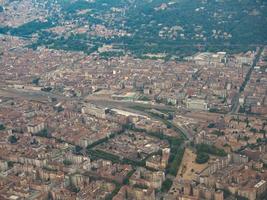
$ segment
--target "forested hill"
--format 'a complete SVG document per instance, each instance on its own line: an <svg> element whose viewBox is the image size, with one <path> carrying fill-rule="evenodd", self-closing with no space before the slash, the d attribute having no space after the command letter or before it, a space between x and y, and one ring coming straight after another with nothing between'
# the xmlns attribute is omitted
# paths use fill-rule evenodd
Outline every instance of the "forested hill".
<svg viewBox="0 0 267 200"><path fill-rule="evenodd" d="M88 53L93 52L108 44L112 44L113 48L111 52L105 52L107 56L110 55L122 54L126 52L138 56L142 56L148 54L164 54L170 57L175 56L188 55L198 50L219 51L244 51L267 43L267 0L75 0L50 0L46 1L36 0L32 0L35 6L40 9L48 11L49 14L45 16L47 20L43 22L37 20L26 23L18 27L2 26L0 32L7 34L20 35L26 37L37 35L38 39L33 45L34 48L40 45L45 45L50 48L70 50L81 50ZM5 7L9 4L14 4L14 0L5 0L1 7ZM57 27L66 27L63 32L54 31ZM16 3L20 3L31 0L21 0ZM4 10L0 15L4 15L8 11Z"/></svg>

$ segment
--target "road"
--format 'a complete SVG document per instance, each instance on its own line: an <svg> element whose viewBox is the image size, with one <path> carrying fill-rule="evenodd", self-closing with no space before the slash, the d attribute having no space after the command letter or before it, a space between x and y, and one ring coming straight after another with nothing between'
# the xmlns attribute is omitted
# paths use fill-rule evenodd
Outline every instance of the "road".
<svg viewBox="0 0 267 200"><path fill-rule="evenodd" d="M245 88L250 79L252 72L254 68L257 64L263 51L263 47L261 47L255 56L252 64L247 74L246 75L244 82L242 84L243 88ZM239 103L239 99L243 92L243 90L240 90L235 96L233 100L233 105L230 113L228 114L234 114L238 113L240 107Z"/></svg>

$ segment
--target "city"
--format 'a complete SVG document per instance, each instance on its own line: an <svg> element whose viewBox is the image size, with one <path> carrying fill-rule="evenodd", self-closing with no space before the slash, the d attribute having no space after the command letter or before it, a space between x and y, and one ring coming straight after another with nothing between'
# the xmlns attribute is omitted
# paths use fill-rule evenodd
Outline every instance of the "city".
<svg viewBox="0 0 267 200"><path fill-rule="evenodd" d="M93 200L97 199L130 200L203 200L265 200L267 195L267 46L264 42L244 51L209 51L205 49L190 53L179 59L173 57L167 58L173 52L143 52L142 56L138 56L129 49L117 49L115 44L103 44L89 52L64 46L55 47L56 43L43 45L40 38L44 30L64 36L66 32L87 34L94 37L132 37L131 30L116 29L112 30L100 24L76 26L65 21L62 13L58 13L59 25L43 27L41 32L32 32L23 36L15 33L23 24L37 20L46 24L47 19L59 11L57 1L52 1L53 9L49 10L37 0L23 0L16 4L6 0L0 0L0 187L0 200ZM178 37L177 33L184 28L175 27L169 30L163 28L160 32L160 38L169 38ZM171 2L155 7L155 11L162 11L175 4ZM101 14L101 20L115 20L116 14ZM111 7L112 13L124 13L123 8ZM77 9L79 15L84 15L92 10L87 9ZM228 33L224 35L226 41L232 36ZM5 32L5 26L14 28ZM266 9L267 5L263 3L261 9ZM98 1L83 1L91 4ZM258 16L257 11L253 8L253 13ZM182 32L179 37L187 37ZM195 12L199 12L205 8L200 8Z"/></svg>

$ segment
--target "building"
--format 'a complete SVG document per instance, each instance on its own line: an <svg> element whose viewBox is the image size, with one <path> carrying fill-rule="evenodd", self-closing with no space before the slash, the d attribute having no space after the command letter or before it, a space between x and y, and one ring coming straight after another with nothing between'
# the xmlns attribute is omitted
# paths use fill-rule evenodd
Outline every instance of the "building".
<svg viewBox="0 0 267 200"><path fill-rule="evenodd" d="M204 99L194 99L188 98L186 101L186 106L188 109L197 110L208 110L208 105Z"/></svg>
<svg viewBox="0 0 267 200"><path fill-rule="evenodd" d="M104 119L106 118L106 114L108 113L108 109L106 108L102 108L97 106L93 104L86 104L82 109L82 113L92 115L96 117Z"/></svg>
<svg viewBox="0 0 267 200"><path fill-rule="evenodd" d="M29 124L27 127L27 131L30 133L34 134L38 133L43 130L45 129L45 123L43 122L39 122L41 123Z"/></svg>

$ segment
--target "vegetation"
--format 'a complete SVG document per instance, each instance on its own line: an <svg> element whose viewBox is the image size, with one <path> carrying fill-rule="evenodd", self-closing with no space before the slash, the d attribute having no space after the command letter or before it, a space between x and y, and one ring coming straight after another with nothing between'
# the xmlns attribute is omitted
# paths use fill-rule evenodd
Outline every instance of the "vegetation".
<svg viewBox="0 0 267 200"><path fill-rule="evenodd" d="M87 152L92 158L100 158L104 159L109 160L116 163L120 163L121 161L119 156L108 153L100 150L96 150L88 149Z"/></svg>
<svg viewBox="0 0 267 200"><path fill-rule="evenodd" d="M59 105L61 106L55 106L54 109L56 112L60 112L64 111L64 110L63 106Z"/></svg>
<svg viewBox="0 0 267 200"><path fill-rule="evenodd" d="M72 162L69 160L65 160L67 159L63 160L63 164L67 166L72 165Z"/></svg>
<svg viewBox="0 0 267 200"><path fill-rule="evenodd" d="M32 80L32 84L39 85L40 78L38 77L39 78L35 78Z"/></svg>
<svg viewBox="0 0 267 200"><path fill-rule="evenodd" d="M245 107L244 106L240 106L239 111L237 112L241 113L245 113L246 111Z"/></svg>
<svg viewBox="0 0 267 200"><path fill-rule="evenodd" d="M8 168L12 168L14 166L14 162L12 161L8 161L7 164L8 164Z"/></svg>
<svg viewBox="0 0 267 200"><path fill-rule="evenodd" d="M220 189L223 191L224 199L227 199L231 194L231 192L227 189Z"/></svg>
<svg viewBox="0 0 267 200"><path fill-rule="evenodd" d="M156 114L149 112L148 113L148 114L155 118L156 118L162 121L167 127L168 128L172 129L178 133L179 133L182 139L188 139L186 134L185 134L183 130L182 130L178 127L174 125L171 121L161 117Z"/></svg>
<svg viewBox="0 0 267 200"><path fill-rule="evenodd" d="M140 98L139 96L139 100L142 101L148 101L152 100L148 97L144 95L143 94Z"/></svg>
<svg viewBox="0 0 267 200"><path fill-rule="evenodd" d="M215 130L211 132L213 134L219 137L219 136L223 136L224 134L224 132L219 130Z"/></svg>
<svg viewBox="0 0 267 200"><path fill-rule="evenodd" d="M265 139L260 139L260 142L263 143L267 144L267 138L263 138Z"/></svg>
<svg viewBox="0 0 267 200"><path fill-rule="evenodd" d="M108 51L110 52L106 52L100 53L100 57L103 59L107 59L111 57L119 57L124 55L123 51Z"/></svg>
<svg viewBox="0 0 267 200"><path fill-rule="evenodd" d="M7 27L0 27L0 32L4 33L5 34L9 33L10 34L16 36L27 37L34 33L35 33L42 30L43 29L51 28L53 25L51 20L46 21L48 22L43 22L36 20L29 22L24 24L20 26L15 28Z"/></svg>
<svg viewBox="0 0 267 200"><path fill-rule="evenodd" d="M146 132L147 134L151 136L156 137L162 140L168 140L171 149L170 154L170 156L166 172L172 174L172 175L176 175L183 157L184 152L184 148L181 147L181 146L183 142L183 138L179 138L167 136L162 133L150 132ZM99 142L92 144L87 147L87 151L90 156L94 158L101 158L105 159L110 160L114 162L133 165L136 166L140 166L145 167L145 162L146 158L140 161L131 160L126 158L120 158L119 156L111 154L107 152L96 149L93 150L92 147L94 147L99 144L108 140L108 138L105 138ZM124 129L126 128L135 131L140 131L144 132L145 130L140 129L136 129L133 125L129 124L128 125L124 125ZM157 154L160 152L156 152L153 154ZM152 155L148 155L149 158Z"/></svg>
<svg viewBox="0 0 267 200"><path fill-rule="evenodd" d="M227 156L227 153L222 149L220 149L218 148L213 145L205 144L197 144L196 146L197 152L197 154L204 153L205 153L213 155L222 157Z"/></svg>
<svg viewBox="0 0 267 200"><path fill-rule="evenodd" d="M69 189L71 192L78 193L80 190L80 188L76 187L76 186L71 180L70 182Z"/></svg>
<svg viewBox="0 0 267 200"><path fill-rule="evenodd" d="M88 54L95 51L100 47L107 44L113 44L116 50L99 54L105 58L116 56L120 56L126 53L130 53L136 57L145 58L147 54L163 54L163 60L174 59L180 60L184 56L190 55L198 51L226 51L233 53L250 50L254 50L256 45L264 44L267 39L265 32L267 25L266 21L267 15L264 9L264 1L249 0L239 1L193 1L185 0L177 1L173 4L169 5L167 9L161 10L154 9L167 2L166 0L144 1L132 0L134 1L115 0L111 1L101 0L90 2L85 0L69 1L62 0L58 1L50 0L46 2L46 9L49 11L58 6L60 13L54 13L49 16L46 21L42 21L34 20L16 28L8 27L0 27L0 33L8 34L26 37L37 36L37 41L31 47L45 46L55 49L61 49L71 51L82 51ZM92 36L89 34L68 34L58 35L45 30L55 26L60 26L68 20L72 20L76 21L78 26L83 26L87 23L94 25L102 25L111 30L125 30L130 35L119 36L115 34L109 37L99 36ZM127 8L127 12L122 13L111 11L111 7L124 9ZM222 33L226 33L231 36L229 38L217 32L216 38L213 32L214 28ZM88 9L91 11L84 14L77 14L77 11ZM258 11L257 15L252 15L249 11L254 9ZM112 16L109 20L105 20L104 16ZM0 7L0 12L4 11L3 7ZM205 12L200 9L201 7L205 8ZM264 23L255 23L255 21L260 21ZM221 9L225 12L216 12ZM159 34L162 30L164 34ZM198 36L203 34L203 38ZM162 28L166 27L166 31ZM245 10L249 12L242 12Z"/></svg>
<svg viewBox="0 0 267 200"><path fill-rule="evenodd" d="M226 114L227 112L223 110L221 110L217 108L211 108L210 107L209 112L214 113Z"/></svg>
<svg viewBox="0 0 267 200"><path fill-rule="evenodd" d="M112 200L114 196L116 196L120 190L121 186L120 184L116 184L116 186L114 190L109 194L106 196L105 200Z"/></svg>
<svg viewBox="0 0 267 200"><path fill-rule="evenodd" d="M252 127L251 129L250 127L250 131L254 133L257 133L259 131L257 129Z"/></svg>
<svg viewBox="0 0 267 200"><path fill-rule="evenodd" d="M127 164L135 166L145 167L145 160L147 159L139 160L141 161L132 160L125 158L123 158L122 161L123 164Z"/></svg>
<svg viewBox="0 0 267 200"><path fill-rule="evenodd" d="M42 90L40 91L48 92L52 91L52 88L50 87L44 87L40 89Z"/></svg>
<svg viewBox="0 0 267 200"><path fill-rule="evenodd" d="M5 128L4 124L0 124L0 131L3 130L5 130Z"/></svg>
<svg viewBox="0 0 267 200"><path fill-rule="evenodd" d="M12 144L18 143L17 142L18 140L16 136L14 135L12 135L8 137L8 141Z"/></svg>
<svg viewBox="0 0 267 200"><path fill-rule="evenodd" d="M58 170L49 166L44 166L43 169L48 171L55 172Z"/></svg>
<svg viewBox="0 0 267 200"><path fill-rule="evenodd" d="M148 105L133 105L135 106L131 106L129 107L136 110L145 111L147 109L151 109L153 108ZM155 109L161 112L167 114L172 113L176 110L171 107L165 107L163 108L157 108Z"/></svg>
<svg viewBox="0 0 267 200"><path fill-rule="evenodd" d="M245 79L241 86L239 91L242 92L243 92L247 84L250 79L252 72L254 68L254 67L258 61L261 54L262 53L258 54L253 62L253 63L252 67L251 67L246 75ZM263 48L261 48L260 51L261 53L263 50Z"/></svg>
<svg viewBox="0 0 267 200"><path fill-rule="evenodd" d="M98 140L95 142L87 146L87 149L91 149L96 146L103 143L107 142L110 138L114 138L117 134L119 134L123 133L126 129L130 129L132 128L132 124L126 124L122 126L122 130L119 131L111 134L108 136L99 140Z"/></svg>
<svg viewBox="0 0 267 200"><path fill-rule="evenodd" d="M129 184L129 180L131 176L135 173L135 169L133 169L133 170L129 172L123 181L123 184Z"/></svg>
<svg viewBox="0 0 267 200"><path fill-rule="evenodd" d="M197 156L195 161L197 162L195 163L202 164L206 163L209 159L209 155L208 154L204 152L199 152L201 153L197 153Z"/></svg>
<svg viewBox="0 0 267 200"><path fill-rule="evenodd" d="M45 129L41 131L37 133L36 132L36 136L48 138L51 138L51 136L48 131L49 130Z"/></svg>
<svg viewBox="0 0 267 200"><path fill-rule="evenodd" d="M209 158L209 154L222 157L226 156L228 154L222 149L220 149L214 146L215 145L202 144L198 144L197 146L196 144L197 155L196 159L196 163L201 164L208 162Z"/></svg>
<svg viewBox="0 0 267 200"><path fill-rule="evenodd" d="M167 178L162 184L162 186L161 191L164 192L164 193L169 191L171 187L173 182L172 181L172 180Z"/></svg>
<svg viewBox="0 0 267 200"><path fill-rule="evenodd" d="M80 146L76 145L73 151L73 153L77 155L81 155L83 153L81 151L84 149Z"/></svg>
<svg viewBox="0 0 267 200"><path fill-rule="evenodd" d="M265 200L267 200L267 191L265 192L261 195L260 196L258 199Z"/></svg>
<svg viewBox="0 0 267 200"><path fill-rule="evenodd" d="M209 123L208 126L208 128L214 128L215 126L215 124L213 123Z"/></svg>
<svg viewBox="0 0 267 200"><path fill-rule="evenodd" d="M179 138L167 136L162 133L150 132L145 132L148 134L154 137L156 137L162 140L166 140L169 142L170 146L170 155L168 165L166 171L166 172L176 176L178 170L182 160L184 152L184 148L181 147L182 144L184 140L183 138ZM132 130L139 131L143 131L145 130L134 129Z"/></svg>
<svg viewBox="0 0 267 200"><path fill-rule="evenodd" d="M98 140L95 142L87 146L87 149L91 149L96 146L103 143L108 141L108 137L104 137L106 138L103 138L99 140Z"/></svg>
<svg viewBox="0 0 267 200"><path fill-rule="evenodd" d="M183 157L184 152L184 148L181 147L182 144L187 137L183 132L182 130L172 124L169 120L163 119L161 117L161 121L163 121L167 126L168 127L173 129L177 132L181 134L182 137L180 138L173 137L167 136L162 133L154 133L148 132L146 133L152 136L160 138L158 139L163 139L168 140L168 141L170 145L170 150L171 148L170 155L168 165L166 171L166 173L170 173L172 175L176 176L177 173ZM142 108L138 107L135 109L142 109L143 112L144 108ZM158 116L153 115L153 113L149 113L152 115L157 118ZM143 130L137 130L140 131L145 131Z"/></svg>
<svg viewBox="0 0 267 200"><path fill-rule="evenodd" d="M176 153L171 153L168 165L166 171L166 172L172 174L170 175L176 176L179 168L182 161L185 149L183 148L177 148L179 149L174 152Z"/></svg>
<svg viewBox="0 0 267 200"><path fill-rule="evenodd" d="M236 198L238 200L250 200L248 198L237 195Z"/></svg>
<svg viewBox="0 0 267 200"><path fill-rule="evenodd" d="M148 189L148 186L143 184L135 184L132 186L138 188L143 189Z"/></svg>

